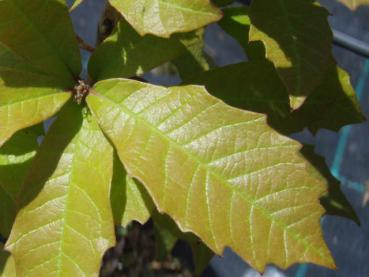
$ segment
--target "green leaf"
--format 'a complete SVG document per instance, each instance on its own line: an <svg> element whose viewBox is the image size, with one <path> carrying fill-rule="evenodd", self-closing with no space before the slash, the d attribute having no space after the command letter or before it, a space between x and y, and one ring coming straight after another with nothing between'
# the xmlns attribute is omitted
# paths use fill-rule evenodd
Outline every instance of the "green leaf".
<svg viewBox="0 0 369 277"><path fill-rule="evenodd" d="M205 42L204 41L204 31L205 30L201 29L196 32L196 36L191 40L187 42L188 47L187 48L183 55L180 56L172 61L174 65L175 65L182 80L183 81L187 80L195 76L200 72L206 71L210 69L210 59L204 51Z"/></svg>
<svg viewBox="0 0 369 277"><path fill-rule="evenodd" d="M63 89L74 85L75 78L79 76L81 69L81 61L77 43L69 16L68 9L64 2L55 0L32 0L28 1L20 0L4 0L0 2L0 42L8 47L16 56L21 57L34 67L39 71L47 75L52 76L64 85Z"/></svg>
<svg viewBox="0 0 369 277"><path fill-rule="evenodd" d="M0 146L2 146L13 134L19 130L39 123L51 117L67 102L71 95L70 93L61 92L60 89L42 88L35 88L31 87L23 88L22 87L9 89L7 87L1 86L1 79L0 81L0 119L1 123L0 128Z"/></svg>
<svg viewBox="0 0 369 277"><path fill-rule="evenodd" d="M334 263L322 237L320 226L320 218L324 211L319 202L319 198L326 190L325 179L317 177L318 173L300 154L300 144L276 132L268 126L264 115L232 108L207 93L202 86L188 86L165 88L129 80L113 79L96 83L93 93L88 96L87 101L105 133L116 147L118 154L129 174L142 182L152 197L159 211L169 214L176 222L183 232L191 231L200 238L217 254L221 254L226 246L230 246L251 265L262 272L269 262L285 268L296 262L310 262L329 267L334 267Z"/></svg>
<svg viewBox="0 0 369 277"><path fill-rule="evenodd" d="M250 41L261 41L265 44L267 58L274 63L278 73L288 90L291 101L291 106L294 110L300 107L306 98L320 83L322 78L333 63L334 64L331 53L332 43L332 33L327 20L328 12L313 0L275 0L271 6L269 0L254 0L249 11L249 15L251 19Z"/></svg>
<svg viewBox="0 0 369 277"><path fill-rule="evenodd" d="M305 145L301 151L306 158L317 168L319 169L320 174L325 177L329 185L328 192L322 196L320 200L322 205L326 209L326 214L330 215L334 215L338 216L345 217L352 220L359 225L360 221L356 213L351 205L343 193L340 188L340 182L331 174L330 170L326 164L324 158L315 154L313 146Z"/></svg>
<svg viewBox="0 0 369 277"><path fill-rule="evenodd" d="M121 162L117 156L114 157L114 171L111 192L111 204L113 212L115 224L125 227L134 220L142 224L146 223L150 217L151 212L154 208L152 201L143 186L139 182L135 182L126 172Z"/></svg>
<svg viewBox="0 0 369 277"><path fill-rule="evenodd" d="M333 130L337 130L344 125L359 122L363 120L354 92L350 84L349 76L341 69L330 71L323 83L315 92L308 97L304 105L298 110L290 114L288 106L288 99L283 86L276 75L273 66L265 61L257 60L251 62L236 64L212 70L198 75L196 79L190 81L196 84L205 85L210 93L222 99L227 103L240 108L268 114L268 123L274 128L288 135L302 130L307 127L314 132L321 128L327 128ZM340 184L331 174L324 161L306 146L303 153L306 158L308 157L310 162L314 164L327 181L329 193L322 198L322 203L328 214L339 215L346 217L358 222L358 218L350 204L340 190ZM264 81L264 76L268 76L268 82Z"/></svg>
<svg viewBox="0 0 369 277"><path fill-rule="evenodd" d="M112 176L113 158L113 149L107 141L92 117L86 113L86 109L81 110L80 106L70 103L62 112L47 134L44 142L40 148L25 183L25 188L21 201L23 207L18 214L10 237L7 243L7 248L15 258L18 275L23 276L48 276L52 275L65 276L98 276L101 260L105 251L115 243L113 219L109 199Z"/></svg>
<svg viewBox="0 0 369 277"><path fill-rule="evenodd" d="M175 58L186 51L186 46L197 43L198 37L195 33L175 35L171 38L167 39L156 37L151 35L141 36L124 20L120 19L117 23L116 31L113 35L105 40L97 49L92 56L89 65L89 72L92 79L97 80L101 80L110 78L125 77L132 77L136 75L140 75L162 64Z"/></svg>
<svg viewBox="0 0 369 277"><path fill-rule="evenodd" d="M214 252L212 251L205 245L199 240L197 242L193 242L191 245L192 250L193 260L195 267L195 276L200 276L207 267L208 267L211 260L214 256Z"/></svg>
<svg viewBox="0 0 369 277"><path fill-rule="evenodd" d="M224 67L212 69L209 71L197 74L197 76L189 80L188 83L204 85L211 94L221 99L230 105L253 111L270 115L274 121L276 117L279 120L286 118L290 113L289 99L284 86L277 75L273 66L267 61L257 60L243 63L229 65ZM268 82L265 81L265 76L268 76Z"/></svg>
<svg viewBox="0 0 369 277"><path fill-rule="evenodd" d="M267 61L259 59L215 69L199 74L188 82L200 85L204 85L211 94L236 107L257 112L268 114L268 123L274 128L286 134L291 134L301 131L305 128L309 128L314 133L323 128L337 131L345 125L363 122L364 118L354 91L351 85L349 75L343 70L335 66L328 70L323 78L322 82L306 100L302 107L290 114L288 96L282 82L279 79L272 65ZM268 76L268 82L265 82L265 76Z"/></svg>
<svg viewBox="0 0 369 277"><path fill-rule="evenodd" d="M342 3L348 7L352 10L356 10L359 7L365 5L369 5L369 0L338 0Z"/></svg>
<svg viewBox="0 0 369 277"><path fill-rule="evenodd" d="M246 50L248 46L249 40L250 19L248 15L248 11L249 11L248 7L231 7L223 9L224 16L218 23L220 27L234 38L235 38L240 45Z"/></svg>
<svg viewBox="0 0 369 277"><path fill-rule="evenodd" d="M39 123L53 116L65 103L70 97L70 93L64 92L63 81L61 82L53 77L41 72L27 61L18 56L8 48L0 43L0 142L0 146L4 144L16 131ZM2 5L0 2L0 11Z"/></svg>
<svg viewBox="0 0 369 277"><path fill-rule="evenodd" d="M183 234L180 231L176 225L168 216L159 214L157 211L153 216L154 226L155 241L156 243L155 247L156 253L156 259L161 260L165 260L170 255L178 240Z"/></svg>
<svg viewBox="0 0 369 277"><path fill-rule="evenodd" d="M0 245L0 276L5 277L16 277L16 269L13 257L11 257L9 253L4 250L4 246L1 242Z"/></svg>
<svg viewBox="0 0 369 277"><path fill-rule="evenodd" d="M162 37L169 37L171 34L179 32L186 32L198 29L208 24L218 21L221 17L221 11L211 4L209 0L193 0L191 1L185 0L127 0L123 1L119 0L110 0L111 5L115 7L137 31L140 35L151 34Z"/></svg>
<svg viewBox="0 0 369 277"><path fill-rule="evenodd" d="M361 123L365 121L365 118L361 111L359 103L350 81L350 77L347 72L340 68L333 65L323 78L322 82L307 99L302 107L291 115L291 120L295 130L300 126L301 131L303 126L308 127L311 131L315 133L321 128L325 128L330 130L337 131L342 127L349 124Z"/></svg>
<svg viewBox="0 0 369 277"><path fill-rule="evenodd" d="M18 198L21 192L22 185L32 160L36 153L37 147L38 149L37 138L43 134L42 126L36 126L19 132L10 140L0 148L0 233L7 237L10 233L18 208Z"/></svg>
<svg viewBox="0 0 369 277"><path fill-rule="evenodd" d="M192 250L192 255L193 261L195 268L195 276L200 276L203 271L205 270L214 254L208 247L201 242L201 240L194 235L190 233L183 233L178 227L174 221L168 216L157 212L153 212L152 218L154 223L157 243L157 249L159 249L157 256L160 259L164 259L170 254L178 240L182 240L187 242L190 246Z"/></svg>

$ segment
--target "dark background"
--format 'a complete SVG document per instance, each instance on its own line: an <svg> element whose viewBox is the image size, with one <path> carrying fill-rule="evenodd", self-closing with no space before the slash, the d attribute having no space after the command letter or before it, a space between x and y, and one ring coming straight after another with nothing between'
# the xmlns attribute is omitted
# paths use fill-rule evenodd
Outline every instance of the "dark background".
<svg viewBox="0 0 369 277"><path fill-rule="evenodd" d="M324 156L334 175L340 179L345 193L357 212L361 221L361 226L357 226L352 222L344 219L327 216L322 221L325 237L339 268L335 271L312 265L297 265L284 272L274 267L268 267L265 276L294 276L298 277L313 276L340 276L365 277L369 276L369 205L363 205L364 194L367 190L366 185L369 181L369 123L363 123L343 128L339 133L322 130L314 137L306 131L296 137L303 141L315 145L316 152ZM354 13L335 0L320 0L322 4L327 7L331 14L330 21L332 28L338 30L369 44L369 7L360 8ZM334 46L334 54L339 65L349 72L354 86L360 98L361 106L365 115L369 118L369 60L347 50ZM246 60L242 50L236 42L215 25L207 27L206 38L206 52L211 55L219 66L235 63ZM84 4L71 14L77 31L91 46L96 40L96 28L105 3L105 0L85 0ZM260 276L230 250L226 250L224 257L217 257L212 260L211 266L214 271L209 276ZM155 70L145 76L150 82L167 85L175 84L180 81L176 76L166 75L162 76ZM306 22L306 24L313 24L313 22ZM88 58L85 52L83 57Z"/></svg>

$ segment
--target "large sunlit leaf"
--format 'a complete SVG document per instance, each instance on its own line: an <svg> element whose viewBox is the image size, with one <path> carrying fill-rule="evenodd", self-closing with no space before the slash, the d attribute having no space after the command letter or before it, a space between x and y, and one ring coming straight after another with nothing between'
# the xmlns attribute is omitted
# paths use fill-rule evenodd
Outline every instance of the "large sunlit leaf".
<svg viewBox="0 0 369 277"><path fill-rule="evenodd" d="M258 270L263 271L267 263L273 263L283 268L297 262L310 262L334 268L334 263L322 237L320 226L320 218L324 211L317 200L326 190L326 183L300 153L300 144L276 132L267 125L265 115L236 109L209 95L202 86L173 87L168 89L131 80L118 79L99 82L94 88L95 92L88 96L87 101L105 133L115 145L128 173L142 182L152 197L159 210L170 215L183 231L193 232L207 244L214 252L221 254L226 246L230 246L242 257Z"/></svg>
<svg viewBox="0 0 369 277"><path fill-rule="evenodd" d="M97 49L92 56L89 65L89 72L92 79L97 80L120 77L132 77L136 75L140 75L162 64L175 58L186 51L186 47L195 44L199 38L195 33L174 35L173 37L168 39L156 37L152 35L140 36L124 19L118 19L117 26L115 32L112 36L106 39Z"/></svg>
<svg viewBox="0 0 369 277"><path fill-rule="evenodd" d="M46 1L42 0L0 0L0 43L2 43L12 50L17 56L21 57L34 67L45 74L50 75L54 77L64 84L66 88L73 85L81 70L80 54L71 23L66 5L61 0L50 0Z"/></svg>
<svg viewBox="0 0 369 277"><path fill-rule="evenodd" d="M9 234L15 218L18 207L18 198L26 175L31 162L36 153L36 149L38 148L37 139L43 132L41 125L24 130L20 131L10 140L0 148L0 234L7 237Z"/></svg>
<svg viewBox="0 0 369 277"><path fill-rule="evenodd" d="M279 75L287 87L291 100L291 107L295 109L301 106L305 99L316 87L320 82L329 67L334 62L331 56L332 40L332 33L327 20L328 12L313 0L277 0L271 5L269 0L254 0L249 10L249 15L251 19L250 41L261 41L265 44L267 58L274 63Z"/></svg>
<svg viewBox="0 0 369 277"><path fill-rule="evenodd" d="M251 62L236 64L204 72L190 81L195 84L205 85L209 92L231 105L244 109L267 114L269 125L288 135L301 131L306 127L315 132L321 128L336 130L345 125L361 122L363 118L347 74L342 69L331 70L320 87L310 95L303 106L293 113L289 112L288 98L283 85L279 79L270 63L261 60L251 61ZM310 150L309 158L316 163L318 168L329 184L329 194L324 195L322 200L327 213L345 216L357 222L357 217L350 204L340 190L340 184L330 173L325 163ZM268 82L265 82L264 74L268 75ZM308 154L309 150L304 152Z"/></svg>
<svg viewBox="0 0 369 277"><path fill-rule="evenodd" d="M46 135L45 140L39 150L25 183L21 201L23 207L18 214L6 248L11 252L15 259L19 276L97 276L99 271L102 257L105 251L115 243L113 219L109 200L113 161L113 151L110 145L91 116L74 103L70 103L63 111Z"/></svg>
<svg viewBox="0 0 369 277"><path fill-rule="evenodd" d="M110 0L110 2L127 20L141 35L150 34L163 37L169 37L172 33L181 32L186 32L194 30L221 19L221 11L211 4L210 0L132 0Z"/></svg>
<svg viewBox="0 0 369 277"><path fill-rule="evenodd" d="M0 241L0 276L3 277L16 277L16 272L14 260L10 255L9 253L4 250L4 246Z"/></svg>
<svg viewBox="0 0 369 277"><path fill-rule="evenodd" d="M344 4L352 10L356 10L358 7L366 5L369 5L369 0L339 0L340 2Z"/></svg>
<svg viewBox="0 0 369 277"><path fill-rule="evenodd" d="M125 227L134 220L142 224L147 222L154 207L149 195L141 184L133 180L126 172L119 158L116 156L114 160L114 172L111 191L111 203L113 211L114 219L116 225L121 225Z"/></svg>

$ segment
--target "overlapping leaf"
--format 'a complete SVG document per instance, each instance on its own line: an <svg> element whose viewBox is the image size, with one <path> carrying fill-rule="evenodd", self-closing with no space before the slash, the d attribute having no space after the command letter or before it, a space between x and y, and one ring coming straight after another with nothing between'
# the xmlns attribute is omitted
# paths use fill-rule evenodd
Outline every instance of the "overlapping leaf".
<svg viewBox="0 0 369 277"><path fill-rule="evenodd" d="M335 267L321 234L319 220L324 211L318 200L327 188L324 179L299 153L300 145L292 140L279 134L268 126L264 115L232 108L206 93L203 87L195 86L175 87L168 89L129 80L115 79L99 82L94 88L96 92L88 96L87 102L99 121L100 125L116 147L119 155L129 174L140 180L146 187L160 211L168 213L177 223L183 231L190 231L196 234L215 252L221 254L225 246L230 246L256 269L263 271L267 263L274 263L283 268L297 262L311 262L330 267Z"/></svg>
<svg viewBox="0 0 369 277"><path fill-rule="evenodd" d="M15 55L23 58L35 68L47 75L51 75L56 79L63 84L65 88L74 84L74 78L79 75L81 68L81 62L78 48L69 16L67 7L61 1L53 0L31 0L27 1L21 0L2 0L0 3L0 16L1 20L0 33L0 42L7 46Z"/></svg>
<svg viewBox="0 0 369 277"><path fill-rule="evenodd" d="M337 131L344 126L350 124L361 123L365 121L365 118L362 112L354 90L351 84L350 77L347 72L340 68L333 65L327 72L323 78L322 82L307 99L305 103L300 109L295 111L291 116L291 124L294 124L294 130L301 129L306 126L313 132L316 133L320 128L324 128Z"/></svg>
<svg viewBox="0 0 369 277"><path fill-rule="evenodd" d="M17 266L17 273L21 276L49 276L53 275L74 276L97 276L103 253L115 243L113 219L111 211L109 195L112 176L113 158L112 148L91 116L87 114L82 115L81 108L74 104L66 107L50 129L36 157L26 181L21 200L23 207L18 214L10 237L7 243L7 248L14 256Z"/></svg>
<svg viewBox="0 0 369 277"><path fill-rule="evenodd" d="M4 250L4 246L1 242L0 245L0 276L5 277L16 277L16 272L14 260L10 255L9 253Z"/></svg>
<svg viewBox="0 0 369 277"><path fill-rule="evenodd" d="M54 115L69 98L70 94L64 93L64 89L71 89L74 85L75 79L80 73L80 55L74 36L66 5L60 1L54 0L47 1L33 0L28 1L12 0L2 0L0 4L0 17L2 21L0 28L0 138L0 146L18 130L34 125Z"/></svg>
<svg viewBox="0 0 369 277"><path fill-rule="evenodd" d="M200 72L206 71L210 69L211 65L210 59L204 51L205 44L204 39L204 31L205 30L201 29L196 32L194 38L190 40L186 43L187 48L182 55L172 61L176 67L179 75L183 81L187 80L195 76Z"/></svg>
<svg viewBox="0 0 369 277"><path fill-rule="evenodd" d="M141 36L125 21L119 18L114 35L105 40L97 49L92 56L89 65L89 73L93 80L101 80L109 78L124 77L132 77L136 75L140 75L162 64L175 58L186 51L186 47L197 43L199 38L197 34L193 33L180 35L176 35L169 39L160 38L151 35Z"/></svg>
<svg viewBox="0 0 369 277"><path fill-rule="evenodd" d="M279 75L287 87L291 100L291 107L295 109L301 106L306 98L316 87L320 83L322 78L333 63L331 56L332 34L330 27L327 20L328 12L312 0L276 0L271 6L269 0L254 0L250 8L249 13L251 20L250 41L261 41L265 44L267 58L274 63Z"/></svg>
<svg viewBox="0 0 369 277"><path fill-rule="evenodd" d="M114 172L111 193L111 205L113 210L114 220L116 225L121 225L125 227L134 220L142 224L146 223L149 218L150 218L151 212L154 209L152 201L142 185L134 181L126 172L117 155L114 160Z"/></svg>
<svg viewBox="0 0 369 277"><path fill-rule="evenodd" d="M248 40L250 24L250 19L248 15L248 7L232 7L223 9L224 16L223 16L222 20L218 22L219 26L225 31L230 34L233 38L237 40L242 47L246 50L248 45Z"/></svg>
<svg viewBox="0 0 369 277"><path fill-rule="evenodd" d="M18 199L25 176L38 147L37 140L38 136L42 135L42 126L38 126L32 128L20 131L0 149L0 234L7 237L9 234L15 218L18 207Z"/></svg>
<svg viewBox="0 0 369 277"><path fill-rule="evenodd" d="M356 10L358 7L366 5L369 5L369 0L340 0L340 2L344 4L352 10Z"/></svg>
<svg viewBox="0 0 369 277"><path fill-rule="evenodd" d="M208 24L215 22L221 18L221 14L220 10L213 6L209 0L193 0L191 1L185 0L110 0L110 2L127 20L141 35L150 34L163 37L168 37L173 33L182 32L186 32L198 29Z"/></svg>

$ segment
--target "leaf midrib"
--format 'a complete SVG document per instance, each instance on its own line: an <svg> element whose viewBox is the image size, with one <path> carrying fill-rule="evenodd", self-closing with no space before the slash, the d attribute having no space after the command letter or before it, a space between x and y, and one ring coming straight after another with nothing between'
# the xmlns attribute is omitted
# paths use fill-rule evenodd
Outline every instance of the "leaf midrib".
<svg viewBox="0 0 369 277"><path fill-rule="evenodd" d="M182 145L168 137L159 130L153 126L143 118L137 114L131 111L121 103L120 104L111 99L107 96L94 91L92 94L108 101L114 106L116 106L132 118L138 121L142 121L150 130L158 135L169 143L175 146L181 152L188 156L215 177L221 181L221 183L229 187L233 191L238 191L240 196L252 206L258 208L267 219L273 222L278 226L285 232L290 233L297 241L301 241L307 249L313 244L308 242L307 243L306 238L299 239L302 236L293 230L289 229L287 224L274 218L273 217L266 208L256 203L258 201L248 195L243 193L240 189L233 186L222 176L215 172L210 168L207 167L207 164L202 161L198 156L188 152L184 150ZM319 249L312 248L321 258L326 258ZM183 229L183 226L180 227ZM111 90L112 88L108 89Z"/></svg>
<svg viewBox="0 0 369 277"><path fill-rule="evenodd" d="M72 186L74 184L73 179L74 175L76 172L74 168L75 168L75 164L76 156L78 155L79 147L79 141L81 134L79 133L75 139L75 146L74 144L75 149L73 149L73 157L71 162L71 166L66 192L66 197L64 210L61 216L60 220L62 220L62 225L61 223L62 228L60 236L60 240L59 253L57 257L57 276L60 277L63 272L62 270L63 266L63 256L66 256L63 251L64 247L64 239L67 222L66 217L67 219L69 209L68 208L68 207L70 203L70 193L69 193ZM79 266L78 268L84 273L85 273Z"/></svg>

